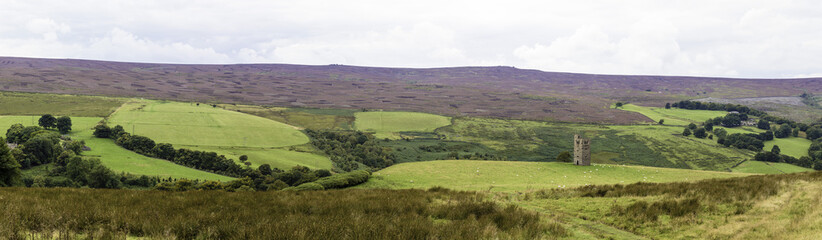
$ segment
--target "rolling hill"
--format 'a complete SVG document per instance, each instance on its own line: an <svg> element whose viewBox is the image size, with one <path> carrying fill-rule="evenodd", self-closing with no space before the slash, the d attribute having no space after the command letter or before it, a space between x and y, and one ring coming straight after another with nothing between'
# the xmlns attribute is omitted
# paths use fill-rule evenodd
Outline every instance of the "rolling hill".
<svg viewBox="0 0 822 240"><path fill-rule="evenodd" d="M795 96L805 92L822 92L822 78L792 79L743 79L688 77L599 75L547 72L506 67L467 67L420 69L362 67L337 65L319 66L276 64L200 65L132 63L78 60L21 58L3 57L0 61L0 80L3 91L62 93L138 97L176 100L320 108L379 109L434 113L449 116L474 116L574 122L627 123L651 120L641 115L607 108L615 101L627 101L643 105L658 105L667 101L708 97L734 98L776 96Z"/></svg>

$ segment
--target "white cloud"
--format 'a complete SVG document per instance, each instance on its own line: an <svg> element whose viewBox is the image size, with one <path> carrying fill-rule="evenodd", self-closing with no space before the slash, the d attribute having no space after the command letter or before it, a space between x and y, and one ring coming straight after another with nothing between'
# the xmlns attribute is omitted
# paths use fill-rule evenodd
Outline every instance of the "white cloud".
<svg viewBox="0 0 822 240"><path fill-rule="evenodd" d="M621 1L600 0L586 1L515 1L503 3L488 1L442 1L424 0L409 2L354 0L342 2L313 0L297 1L187 1L177 0L155 1L116 1L78 0L69 2L5 1L0 12L0 55L63 58L88 58L105 60L188 63L221 63L266 62L411 67L482 65L504 65L553 71L634 74L695 75L754 77L818 76L822 53L822 1L802 1L730 0L720 2L703 0L678 2L637 0Z"/></svg>

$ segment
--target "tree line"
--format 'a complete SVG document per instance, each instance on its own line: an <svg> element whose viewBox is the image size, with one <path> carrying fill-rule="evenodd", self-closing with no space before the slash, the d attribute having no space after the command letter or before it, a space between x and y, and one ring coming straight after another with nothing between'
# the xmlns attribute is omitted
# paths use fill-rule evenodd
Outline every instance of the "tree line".
<svg viewBox="0 0 822 240"><path fill-rule="evenodd" d="M176 150L171 143L155 143L155 141L147 137L138 135L133 135L125 131L121 124L111 128L104 124L98 124L94 129L93 136L100 138L109 138L115 140L116 144L124 148L145 156L158 158L170 161L176 164L232 177L240 177L248 175L248 171L232 160L227 158L223 155L219 155L215 152L211 152L192 150L181 148Z"/></svg>

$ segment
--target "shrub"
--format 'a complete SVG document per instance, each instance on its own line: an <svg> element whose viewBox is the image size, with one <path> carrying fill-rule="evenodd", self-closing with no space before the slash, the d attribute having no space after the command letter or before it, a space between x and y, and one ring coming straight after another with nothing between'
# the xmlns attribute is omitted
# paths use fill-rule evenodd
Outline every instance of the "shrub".
<svg viewBox="0 0 822 240"><path fill-rule="evenodd" d="M323 186L317 183L313 182L308 182L310 183L305 183L295 187L291 187L283 189L283 190L290 191L307 191L324 190Z"/></svg>

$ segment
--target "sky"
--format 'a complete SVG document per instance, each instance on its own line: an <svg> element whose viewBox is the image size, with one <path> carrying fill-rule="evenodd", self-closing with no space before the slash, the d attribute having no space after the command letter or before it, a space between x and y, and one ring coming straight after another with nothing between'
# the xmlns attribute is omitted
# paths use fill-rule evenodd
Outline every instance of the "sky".
<svg viewBox="0 0 822 240"><path fill-rule="evenodd" d="M133 62L225 64L242 63L335 64L388 67L512 66L519 68L550 71L608 74L676 75L765 78L822 77L822 1L769 1L753 0L731 1L673 0L657 1L615 0L543 1L428 1L349 0L343 1L290 0L286 1L215 1L142 0L138 1L101 0L44 1L32 0L18 1L0 0L0 56L89 59Z"/></svg>

